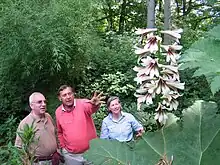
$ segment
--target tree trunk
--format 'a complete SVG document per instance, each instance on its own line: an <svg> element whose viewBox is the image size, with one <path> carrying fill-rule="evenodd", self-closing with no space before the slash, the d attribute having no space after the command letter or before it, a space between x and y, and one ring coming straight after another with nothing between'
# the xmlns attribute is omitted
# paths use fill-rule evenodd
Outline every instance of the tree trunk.
<svg viewBox="0 0 220 165"><path fill-rule="evenodd" d="M108 8L108 14L105 15L110 17L107 18L108 24L108 30L111 30L112 32L113 28L113 10L111 8L111 1L110 0L106 0L106 1Z"/></svg>
<svg viewBox="0 0 220 165"><path fill-rule="evenodd" d="M180 9L178 0L175 0L176 6L176 11L178 15L179 18L180 13Z"/></svg>
<svg viewBox="0 0 220 165"><path fill-rule="evenodd" d="M121 35L124 31L124 28L125 24L124 26L125 22L126 11L126 7L127 1L125 0L123 0L123 2L121 6L121 9L119 23L119 32Z"/></svg>
<svg viewBox="0 0 220 165"><path fill-rule="evenodd" d="M148 0L147 3L147 27L150 28L154 28L155 26L155 0Z"/></svg>
<svg viewBox="0 0 220 165"><path fill-rule="evenodd" d="M161 19L162 14L164 9L163 8L163 4L162 0L158 0L158 4L159 8L158 10L157 19ZM154 5L157 6L157 4Z"/></svg>
<svg viewBox="0 0 220 165"><path fill-rule="evenodd" d="M182 0L182 7L183 15L185 15L186 11L186 0Z"/></svg>
<svg viewBox="0 0 220 165"><path fill-rule="evenodd" d="M171 19L171 10L170 6L171 8L170 3L171 3L170 0L164 0L164 30L168 30L170 29ZM169 40L169 36L165 34L164 35L164 44L170 44Z"/></svg>

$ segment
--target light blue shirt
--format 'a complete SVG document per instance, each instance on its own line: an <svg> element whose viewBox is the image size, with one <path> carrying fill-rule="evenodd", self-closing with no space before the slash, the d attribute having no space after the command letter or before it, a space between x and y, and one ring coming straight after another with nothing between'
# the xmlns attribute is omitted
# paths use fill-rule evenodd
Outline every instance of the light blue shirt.
<svg viewBox="0 0 220 165"><path fill-rule="evenodd" d="M105 117L102 123L101 133L100 138L103 139L112 139L117 140L121 142L128 141L132 140L134 131L138 131L141 129L143 129L143 126L136 120L132 114L124 112L120 112L122 113L122 116L116 121L112 118L112 114L110 112L109 115L106 117Z"/></svg>

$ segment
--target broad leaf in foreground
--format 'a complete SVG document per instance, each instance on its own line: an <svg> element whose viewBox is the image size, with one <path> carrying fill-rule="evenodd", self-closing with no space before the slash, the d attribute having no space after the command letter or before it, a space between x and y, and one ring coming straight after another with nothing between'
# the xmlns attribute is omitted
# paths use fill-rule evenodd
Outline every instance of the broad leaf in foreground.
<svg viewBox="0 0 220 165"><path fill-rule="evenodd" d="M204 38L202 38L193 44L183 55L181 60L180 61L182 64L180 68L180 69L191 68L198 68L196 72L195 71L194 76L198 76L205 75L207 80L210 84L211 88L213 94L220 90L220 83L216 84L215 82L216 80L216 76L219 76L220 70L220 53L219 55L220 49L220 25L219 25L214 28L208 32L208 36Z"/></svg>
<svg viewBox="0 0 220 165"><path fill-rule="evenodd" d="M86 158L94 163L94 165L142 165L146 164L146 159L140 155L138 154L136 154L135 150L131 149L133 148L132 144L130 144L131 146L125 143L121 143L117 141L113 140L111 141L100 139L96 139L92 141L91 146L88 153L85 154Z"/></svg>
<svg viewBox="0 0 220 165"><path fill-rule="evenodd" d="M209 164L216 165L220 162L220 159L217 153L220 149L220 116L216 114L217 110L217 107L215 103L210 103L201 101L197 101L194 105L187 109L183 111L183 125L172 124L168 127L163 130L164 135L160 137L160 132L156 132L153 134L147 135L143 137L143 141L139 141L136 148L138 153L142 155L144 154L142 146L151 145L157 153L163 153L162 145L163 147L168 159L169 159L173 156L174 159L173 164L179 165L183 164L188 165L198 165L202 164L207 165ZM163 144L161 137L165 140L165 147Z"/></svg>
<svg viewBox="0 0 220 165"><path fill-rule="evenodd" d="M219 152L220 154L220 115L216 115L217 108L216 104L212 102L197 101L194 105L187 109L183 111L183 123L177 122L175 118L170 118L172 119L165 128L160 131L152 133L146 133L141 140L138 141L132 151L127 144L114 141L110 141L97 139L92 141L90 150L87 152L86 156L89 160L93 161L95 165L112 165L116 164L133 165L154 165L158 163L161 158L165 155L169 161L173 157L173 165L218 165L220 161Z"/></svg>

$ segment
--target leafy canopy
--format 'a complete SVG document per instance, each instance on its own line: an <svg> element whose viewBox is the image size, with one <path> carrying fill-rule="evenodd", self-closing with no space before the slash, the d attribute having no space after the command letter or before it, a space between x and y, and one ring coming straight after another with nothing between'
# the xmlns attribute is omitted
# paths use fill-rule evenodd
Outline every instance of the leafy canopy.
<svg viewBox="0 0 220 165"><path fill-rule="evenodd" d="M95 1L89 0L39 0L32 1L26 0L2 0L0 3L0 48L1 52L0 57L0 110L1 114L0 119L0 124L4 123L5 119L11 115L18 116L25 116L24 111L28 107L27 103L27 99L31 92L36 91L40 91L45 94L55 90L59 85L64 83L75 84L82 77L84 77L84 72L90 60L96 52L96 48L101 49L99 45L99 38L91 24L94 19L91 12L94 7Z"/></svg>
<svg viewBox="0 0 220 165"><path fill-rule="evenodd" d="M127 144L114 141L110 141L97 139L92 141L90 150L86 154L87 158L97 164L109 165L120 164L128 165L130 162L130 165L145 165L147 164L152 165L158 163L161 158L166 157L169 162L173 156L173 165L191 164L196 165L219 164L220 158L218 155L218 151L220 148L220 116L216 114L217 108L216 104L213 102L196 101L192 106L187 109L183 111L183 122L177 122L177 119L173 115L169 117L169 123L167 123L166 127L159 131L146 133L141 140L140 139L132 149Z"/></svg>
<svg viewBox="0 0 220 165"><path fill-rule="evenodd" d="M207 80L210 84L211 90L213 94L220 90L220 83L218 83L220 80L220 69L219 65L220 61L220 55L219 57L220 47L219 48L220 40L220 25L219 25L214 28L208 32L207 36L204 38L202 38L193 44L183 55L181 60L179 61L183 63L183 64L180 69L193 68L197 68L196 73L195 71L194 76L198 76L205 75L205 76Z"/></svg>

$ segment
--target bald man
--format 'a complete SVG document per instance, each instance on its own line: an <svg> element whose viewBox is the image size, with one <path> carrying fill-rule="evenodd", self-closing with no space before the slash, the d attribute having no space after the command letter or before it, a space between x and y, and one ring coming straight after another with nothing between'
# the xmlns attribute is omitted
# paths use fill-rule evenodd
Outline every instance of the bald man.
<svg viewBox="0 0 220 165"><path fill-rule="evenodd" d="M35 92L30 95L29 99L29 103L31 110L30 114L23 119L20 123L17 132L22 132L25 125L27 125L31 126L32 122L36 132L33 141L30 145L29 148L29 153L33 153L34 158L34 162L33 165L54 165L53 161L52 160L55 153L57 154L57 143L55 133L55 129L51 116L47 113L46 112L46 100L43 94L42 94L38 92ZM17 134L15 142L15 146L19 148L23 148L23 143L21 137Z"/></svg>

